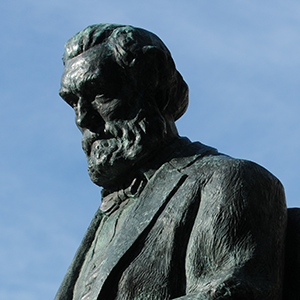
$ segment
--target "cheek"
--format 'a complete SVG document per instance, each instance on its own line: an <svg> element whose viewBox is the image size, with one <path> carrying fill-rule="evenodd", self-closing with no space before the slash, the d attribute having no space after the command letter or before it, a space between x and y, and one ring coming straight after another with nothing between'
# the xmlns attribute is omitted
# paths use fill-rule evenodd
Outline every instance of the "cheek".
<svg viewBox="0 0 300 300"><path fill-rule="evenodd" d="M105 121L111 121L122 118L122 111L124 111L125 110L121 104L116 101L113 101L106 104L106 103L101 105L99 109L99 112L102 117Z"/></svg>
<svg viewBox="0 0 300 300"><path fill-rule="evenodd" d="M122 120L129 120L135 117L137 113L137 109L136 108L131 106L128 102L118 100L114 101L114 100L109 103L106 104L102 104L99 110L100 113L103 119L107 121Z"/></svg>

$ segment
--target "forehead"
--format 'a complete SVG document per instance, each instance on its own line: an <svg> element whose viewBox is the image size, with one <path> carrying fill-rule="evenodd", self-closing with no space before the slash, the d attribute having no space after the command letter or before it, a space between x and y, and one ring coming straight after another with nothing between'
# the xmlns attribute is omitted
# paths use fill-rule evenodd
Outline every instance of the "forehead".
<svg viewBox="0 0 300 300"><path fill-rule="evenodd" d="M114 61L110 52L107 48L102 45L98 45L79 55L71 59L67 60L65 66L61 80L61 88L60 92L67 92L71 90L76 90L80 89L83 83L89 80L92 80L101 77L105 77L108 82L111 76L108 75L116 72L114 65L117 65Z"/></svg>

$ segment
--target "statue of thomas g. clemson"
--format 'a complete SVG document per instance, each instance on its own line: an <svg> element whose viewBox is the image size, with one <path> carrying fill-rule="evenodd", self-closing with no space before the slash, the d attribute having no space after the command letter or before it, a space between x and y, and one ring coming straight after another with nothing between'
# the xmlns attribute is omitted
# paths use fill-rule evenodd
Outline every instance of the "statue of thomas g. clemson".
<svg viewBox="0 0 300 300"><path fill-rule="evenodd" d="M282 300L285 238L287 222L287 212L284 191L280 181L262 167L252 162L233 158L219 153L216 149L179 136L174 122L183 115L188 105L188 87L176 68L169 51L157 36L145 30L131 26L112 24L91 25L74 36L66 44L63 59L65 67L61 82L60 96L75 110L76 123L82 134L82 145L87 159L90 178L96 184L102 187L102 202L92 221L59 289L55 300L138 300L199 299L204 300L225 299Z"/></svg>

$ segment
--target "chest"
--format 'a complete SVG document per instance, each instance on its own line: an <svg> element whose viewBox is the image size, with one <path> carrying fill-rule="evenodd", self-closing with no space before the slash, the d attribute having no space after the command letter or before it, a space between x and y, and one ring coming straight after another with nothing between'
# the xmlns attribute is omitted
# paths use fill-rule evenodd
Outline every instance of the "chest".
<svg viewBox="0 0 300 300"><path fill-rule="evenodd" d="M178 190L166 204L161 207L159 212L155 215L146 229L135 240L131 247L120 260L108 277L99 295L106 299L127 300L150 299L154 300L171 299L185 294L186 286L185 258L190 235L198 209L200 201L200 196L194 184L188 187L188 182L184 189ZM133 238L128 236L124 236L124 238Z"/></svg>

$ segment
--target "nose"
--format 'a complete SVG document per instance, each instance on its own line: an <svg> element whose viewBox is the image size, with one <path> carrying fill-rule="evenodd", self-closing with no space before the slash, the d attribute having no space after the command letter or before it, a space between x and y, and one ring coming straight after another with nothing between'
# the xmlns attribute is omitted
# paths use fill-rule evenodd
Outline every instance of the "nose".
<svg viewBox="0 0 300 300"><path fill-rule="evenodd" d="M93 108L91 104L82 97L80 97L77 104L76 119L76 125L80 128L87 128L93 130L103 124L103 120L97 111Z"/></svg>

